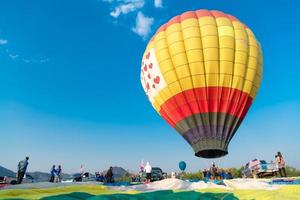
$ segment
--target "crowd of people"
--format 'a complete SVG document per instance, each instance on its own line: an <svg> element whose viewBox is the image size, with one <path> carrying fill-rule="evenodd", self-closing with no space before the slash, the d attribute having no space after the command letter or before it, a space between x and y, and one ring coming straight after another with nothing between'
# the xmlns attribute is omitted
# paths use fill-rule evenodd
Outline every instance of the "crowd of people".
<svg viewBox="0 0 300 200"><path fill-rule="evenodd" d="M151 178L152 172L152 167L148 161L145 166L143 160L140 165L140 170L139 175L140 177L144 174L142 173L146 173L146 178L145 183L150 183L151 181L152 176Z"/></svg>
<svg viewBox="0 0 300 200"><path fill-rule="evenodd" d="M219 168L213 162L209 169L204 169L203 172L204 179L211 180L232 179L233 177L231 173ZM139 175L132 179L136 181L140 181L143 174L146 174L146 178L145 183L147 183L151 182L152 168L152 167L148 161L145 166L143 162L143 160L140 165L140 170ZM95 172L96 180L97 181L109 183L113 183L114 181L113 167L110 167L105 174L105 176L104 173ZM26 157L23 161L22 159L18 164L17 179L17 184L21 184L29 163L28 161L30 157ZM281 177L287 177L286 171L285 168L285 161L280 151L275 156L275 162L278 169L278 172ZM54 183L61 182L62 178L61 176L62 174L62 167L60 164L56 169L56 165L53 165L50 171L50 179L49 181Z"/></svg>
<svg viewBox="0 0 300 200"><path fill-rule="evenodd" d="M95 173L96 181L101 182L109 183L113 183L115 182L114 178L113 167L111 166L107 171L105 174L105 176L103 172L102 173L98 172Z"/></svg>
<svg viewBox="0 0 300 200"><path fill-rule="evenodd" d="M230 171L228 172L227 172L223 169L218 168L215 164L214 161L209 169L204 169L203 172L203 177L207 180L217 180L228 179L232 179L233 177Z"/></svg>

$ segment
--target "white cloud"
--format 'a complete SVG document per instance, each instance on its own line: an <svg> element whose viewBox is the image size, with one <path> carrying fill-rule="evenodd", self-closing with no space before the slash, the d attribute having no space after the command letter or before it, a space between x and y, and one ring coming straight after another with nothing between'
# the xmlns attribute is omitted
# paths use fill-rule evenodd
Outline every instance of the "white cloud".
<svg viewBox="0 0 300 200"><path fill-rule="evenodd" d="M156 8L160 8L163 7L162 4L162 0L154 0L154 5Z"/></svg>
<svg viewBox="0 0 300 200"><path fill-rule="evenodd" d="M0 52L1 53L2 53L6 56L13 60L22 62L27 63L33 63L42 64L46 63L50 61L50 59L46 57L36 58L27 58L25 57L21 54L15 53L15 52L10 50L10 49L7 48ZM8 43L8 41L0 38L0 45L3 45Z"/></svg>
<svg viewBox="0 0 300 200"><path fill-rule="evenodd" d="M9 56L11 59L15 59L19 57L19 55L17 54L9 54Z"/></svg>
<svg viewBox="0 0 300 200"><path fill-rule="evenodd" d="M42 63L46 63L50 61L50 59L48 58L43 58L45 59L40 59L39 62Z"/></svg>
<svg viewBox="0 0 300 200"><path fill-rule="evenodd" d="M0 45L3 45L8 43L8 41L4 39L0 39Z"/></svg>
<svg viewBox="0 0 300 200"><path fill-rule="evenodd" d="M133 29L132 27L133 32L134 32L141 36L145 39L151 31L151 27L154 21L154 18L143 16L145 15L141 12L138 12L136 19L136 25Z"/></svg>
<svg viewBox="0 0 300 200"><path fill-rule="evenodd" d="M121 0L123 1L117 0L117 2L121 2L118 6L117 5L111 13L110 11L110 15L115 18L117 18L122 14L126 14L130 12L132 12L143 7L145 3L144 0ZM114 1L110 0L104 0L104 1L112 3Z"/></svg>
<svg viewBox="0 0 300 200"><path fill-rule="evenodd" d="M28 58L24 58L21 60L25 63L36 63L41 64L49 62L51 60L49 58L45 58L37 59L33 58L29 59Z"/></svg>

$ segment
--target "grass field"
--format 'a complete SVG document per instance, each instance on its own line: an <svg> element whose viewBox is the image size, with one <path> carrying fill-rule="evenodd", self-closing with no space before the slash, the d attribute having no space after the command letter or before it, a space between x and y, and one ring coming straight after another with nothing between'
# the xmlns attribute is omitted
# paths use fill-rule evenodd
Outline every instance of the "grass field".
<svg viewBox="0 0 300 200"><path fill-rule="evenodd" d="M46 199L50 200L63 199L69 200L82 199L100 199L98 200L107 199L190 199L222 199L226 200L235 199L244 199L283 200L283 199L294 200L300 199L300 185L288 185L276 190L234 190L230 191L221 189L207 189L195 191L173 191L171 190L142 193L135 191L130 191L122 192L108 189L104 186L96 185L78 185L76 186L71 186L42 189L24 189L2 190L0 192L0 199Z"/></svg>

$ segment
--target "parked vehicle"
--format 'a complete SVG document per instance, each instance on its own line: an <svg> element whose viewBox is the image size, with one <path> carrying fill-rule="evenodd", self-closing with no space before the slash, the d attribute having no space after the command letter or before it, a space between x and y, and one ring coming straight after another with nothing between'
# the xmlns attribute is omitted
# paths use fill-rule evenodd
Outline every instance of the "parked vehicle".
<svg viewBox="0 0 300 200"><path fill-rule="evenodd" d="M163 172L161 168L157 167L152 167L151 178L151 182L156 181L158 181L164 179L166 177L166 173ZM141 182L144 182L146 179L146 174L144 171L141 175Z"/></svg>
<svg viewBox="0 0 300 200"><path fill-rule="evenodd" d="M15 177L0 177L0 184L9 184L13 185L17 184L17 178ZM23 179L22 183L31 183L35 182L35 180L31 175L27 174L25 174Z"/></svg>
<svg viewBox="0 0 300 200"><path fill-rule="evenodd" d="M88 172L83 173L85 174L77 173L76 173L70 176L71 177L63 178L61 182L63 183L76 182L85 182L94 181L96 180L94 175L93 175Z"/></svg>
<svg viewBox="0 0 300 200"><path fill-rule="evenodd" d="M278 169L275 163L272 162L268 163L264 160L261 160L255 159L250 161L245 165L245 169L242 171L243 177L248 178L258 178L274 176L277 174L278 170Z"/></svg>

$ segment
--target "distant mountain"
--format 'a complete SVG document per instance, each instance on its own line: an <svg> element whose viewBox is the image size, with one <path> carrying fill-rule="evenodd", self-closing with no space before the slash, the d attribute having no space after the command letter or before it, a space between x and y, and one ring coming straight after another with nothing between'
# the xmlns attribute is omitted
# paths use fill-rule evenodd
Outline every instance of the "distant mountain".
<svg viewBox="0 0 300 200"><path fill-rule="evenodd" d="M126 170L121 167L119 167L115 166L114 168L113 166L113 170L114 178L118 178L123 176L128 173ZM104 173L104 176L106 174L107 170L106 170L102 172Z"/></svg>
<svg viewBox="0 0 300 200"><path fill-rule="evenodd" d="M27 172L26 174L31 176L36 182L40 182L49 181L50 179L50 175L49 173L41 172Z"/></svg>
<svg viewBox="0 0 300 200"><path fill-rule="evenodd" d="M128 173L126 170L121 167L113 167L113 169L114 177L117 178L121 177Z"/></svg>
<svg viewBox="0 0 300 200"><path fill-rule="evenodd" d="M16 173L12 171L1 166L0 167L0 176L15 177L16 177Z"/></svg>

